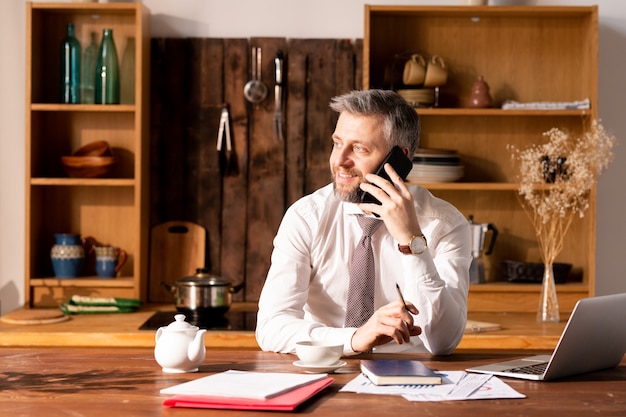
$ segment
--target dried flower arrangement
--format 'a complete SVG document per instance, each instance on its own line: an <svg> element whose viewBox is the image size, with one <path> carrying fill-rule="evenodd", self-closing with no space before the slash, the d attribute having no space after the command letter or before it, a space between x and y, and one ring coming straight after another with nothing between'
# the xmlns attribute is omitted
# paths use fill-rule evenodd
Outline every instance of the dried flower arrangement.
<svg viewBox="0 0 626 417"><path fill-rule="evenodd" d="M541 256L545 265L537 318L538 322L560 322L560 317L554 278L553 265L556 258L563 248L564 239L576 215L581 218L589 207L589 195L599 176L609 165L613 159L612 149L615 143L615 137L607 133L600 123L594 119L589 130L580 137L573 138L567 133L557 128L553 128L543 134L549 138L548 142L542 145L533 145L524 150L509 146L512 151L512 157L518 165L518 176L519 182L518 197L535 230Z"/></svg>
<svg viewBox="0 0 626 417"><path fill-rule="evenodd" d="M582 218L589 205L589 195L600 174L609 166L613 159L612 149L616 141L615 137L607 133L601 123L594 119L589 130L580 137L574 139L567 133L556 127L542 134L550 139L544 145L532 145L523 151L511 145L512 159L517 163L519 184L518 194L521 204L528 215L535 230L541 256L545 266L552 265L563 247L564 238L576 215Z"/></svg>

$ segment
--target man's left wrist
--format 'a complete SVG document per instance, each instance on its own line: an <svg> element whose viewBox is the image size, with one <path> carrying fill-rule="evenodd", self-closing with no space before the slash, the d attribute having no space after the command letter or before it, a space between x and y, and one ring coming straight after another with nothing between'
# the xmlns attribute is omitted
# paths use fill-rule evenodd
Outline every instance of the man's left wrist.
<svg viewBox="0 0 626 417"><path fill-rule="evenodd" d="M406 254L421 255L427 248L427 243L426 239L424 235L420 233L421 234L413 235L408 244L404 245L398 244L398 248L401 253Z"/></svg>

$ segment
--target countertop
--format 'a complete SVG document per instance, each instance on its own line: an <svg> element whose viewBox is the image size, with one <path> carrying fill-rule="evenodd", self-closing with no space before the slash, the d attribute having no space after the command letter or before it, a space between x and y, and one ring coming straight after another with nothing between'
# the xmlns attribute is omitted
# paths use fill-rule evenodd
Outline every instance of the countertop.
<svg viewBox="0 0 626 417"><path fill-rule="evenodd" d="M69 320L58 323L29 325L0 323L0 346L65 346L88 347L155 347L155 330L142 330L138 329L157 311L171 311L175 314L173 306L154 305L143 307L134 313L72 315ZM534 313L469 313L468 318L474 321L500 324L501 330L491 331L473 331L468 329L457 350L462 351L477 351L500 350L518 351L535 350L551 350L555 348L568 317L563 317L560 323L541 324L536 322ZM219 349L258 350L253 330L217 329L208 331L205 340L206 347ZM229 313L244 313L253 314L256 310L256 303L233 303Z"/></svg>

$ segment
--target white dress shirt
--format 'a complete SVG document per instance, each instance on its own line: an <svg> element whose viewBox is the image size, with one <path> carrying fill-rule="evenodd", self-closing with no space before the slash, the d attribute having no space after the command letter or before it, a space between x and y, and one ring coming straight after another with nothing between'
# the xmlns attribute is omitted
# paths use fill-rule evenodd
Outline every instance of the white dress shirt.
<svg viewBox="0 0 626 417"><path fill-rule="evenodd" d="M320 340L344 345L344 355L354 354L350 342L356 328L344 328L349 282L349 269L352 255L362 233L355 216L363 213L356 204L343 202L334 195L333 186L330 184L297 201L287 210L275 238L270 269L260 297L256 331L257 342L263 350L290 353L295 352L295 342L306 340ZM402 254L383 223L371 237L376 267L375 309L387 304L398 298L395 282L399 284L405 299L417 307L419 314L414 316L415 324L421 327L422 335L411 337L411 342L398 345L393 341L374 349L374 352L395 351L430 352L434 354L450 354L461 340L465 329L471 255L469 223L457 209L447 202L435 197L427 190L418 186L410 186L420 227L427 241L427 250L419 256Z"/></svg>

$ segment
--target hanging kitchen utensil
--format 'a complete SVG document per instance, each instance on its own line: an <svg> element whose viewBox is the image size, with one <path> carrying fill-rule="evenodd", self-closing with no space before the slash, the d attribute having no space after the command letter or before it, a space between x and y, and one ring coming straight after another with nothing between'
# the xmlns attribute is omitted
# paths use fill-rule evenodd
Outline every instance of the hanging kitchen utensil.
<svg viewBox="0 0 626 417"><path fill-rule="evenodd" d="M219 157L220 173L224 176L237 174L237 162L235 153L233 152L232 143L230 123L230 116L227 103L223 103L222 108L218 131L216 148ZM224 141L225 143L225 150L224 147Z"/></svg>
<svg viewBox="0 0 626 417"><path fill-rule="evenodd" d="M283 84L284 75L283 71L284 57L282 50L278 50L276 54L275 60L275 101L274 124L274 134L277 139L283 141L283 123L282 106Z"/></svg>
<svg viewBox="0 0 626 417"><path fill-rule="evenodd" d="M250 102L254 104L261 102L267 97L267 88L261 79L262 55L262 49L259 47L252 47L251 66L251 75L252 79L245 84L244 89L244 97Z"/></svg>

